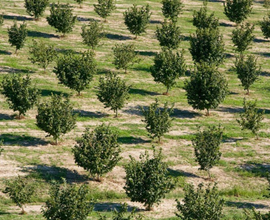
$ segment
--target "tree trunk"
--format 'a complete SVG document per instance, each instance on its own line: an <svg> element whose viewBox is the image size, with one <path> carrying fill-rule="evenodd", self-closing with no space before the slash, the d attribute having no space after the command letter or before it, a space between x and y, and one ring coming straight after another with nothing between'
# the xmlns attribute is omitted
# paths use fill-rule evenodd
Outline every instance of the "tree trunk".
<svg viewBox="0 0 270 220"><path fill-rule="evenodd" d="M146 211L152 211L153 209L154 208L150 205L147 205L146 207Z"/></svg>
<svg viewBox="0 0 270 220"><path fill-rule="evenodd" d="M117 119L118 115L118 109L116 109L116 116L115 116Z"/></svg>
<svg viewBox="0 0 270 220"><path fill-rule="evenodd" d="M209 179L210 181L211 179L210 169L207 170Z"/></svg>
<svg viewBox="0 0 270 220"><path fill-rule="evenodd" d="M209 108L208 110L207 108L206 115L206 116L210 116Z"/></svg>
<svg viewBox="0 0 270 220"><path fill-rule="evenodd" d="M24 209L23 204L21 207L21 210L22 208L21 213L22 215L26 214L25 210Z"/></svg>
<svg viewBox="0 0 270 220"><path fill-rule="evenodd" d="M249 89L248 87L246 95L249 95L250 94Z"/></svg>

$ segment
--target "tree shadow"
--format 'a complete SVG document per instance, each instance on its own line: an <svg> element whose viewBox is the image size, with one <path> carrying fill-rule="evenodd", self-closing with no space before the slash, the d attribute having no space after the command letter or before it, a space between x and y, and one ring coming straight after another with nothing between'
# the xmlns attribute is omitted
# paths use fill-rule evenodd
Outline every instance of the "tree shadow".
<svg viewBox="0 0 270 220"><path fill-rule="evenodd" d="M123 113L134 115L141 116L143 115L141 110L141 106L137 106L139 105L135 106L132 106L122 110ZM145 107L144 105L143 107Z"/></svg>
<svg viewBox="0 0 270 220"><path fill-rule="evenodd" d="M109 70L111 69L101 68L103 69L98 69L97 72L98 75L105 74L105 75L113 71Z"/></svg>
<svg viewBox="0 0 270 220"><path fill-rule="evenodd" d="M27 135L18 135L7 133L5 134L1 134L0 136L0 140L3 140L4 145L13 146L13 145L17 145L27 147L31 146L46 145L48 144L48 142L40 138L34 137Z"/></svg>
<svg viewBox="0 0 270 220"><path fill-rule="evenodd" d="M28 74L26 73L30 74L28 73L34 73L34 71L26 69L21 69L9 67L2 66L2 68L0 65L0 73L5 73L3 72L8 73L23 73Z"/></svg>
<svg viewBox="0 0 270 220"><path fill-rule="evenodd" d="M8 51L0 50L0 55L11 55L12 53Z"/></svg>
<svg viewBox="0 0 270 220"><path fill-rule="evenodd" d="M149 20L149 23L152 24L161 24L163 22L159 20Z"/></svg>
<svg viewBox="0 0 270 220"><path fill-rule="evenodd" d="M0 210L0 216L2 215L6 215L11 213L4 211Z"/></svg>
<svg viewBox="0 0 270 220"><path fill-rule="evenodd" d="M117 203L110 203L106 202L108 203L95 203L94 206L94 211L103 212L110 212L115 210L119 211L122 205L123 204ZM128 205L127 207L127 211L130 212L135 208L136 210L136 212L141 211L145 211L142 209L140 209L134 206L132 206Z"/></svg>
<svg viewBox="0 0 270 220"><path fill-rule="evenodd" d="M0 113L0 121L5 120L12 120L13 119L10 115L6 114L4 114Z"/></svg>
<svg viewBox="0 0 270 220"><path fill-rule="evenodd" d="M229 137L225 135L223 135L223 141L222 139L223 143L236 143L238 141L243 140L243 138L237 138Z"/></svg>
<svg viewBox="0 0 270 220"><path fill-rule="evenodd" d="M34 18L23 17L25 16L10 15L3 15L3 18L9 20L25 21L32 21L33 19Z"/></svg>
<svg viewBox="0 0 270 220"><path fill-rule="evenodd" d="M172 115L171 113L171 117L180 118L188 118L192 119L191 118L199 117L202 115L197 112L186 110L174 109Z"/></svg>
<svg viewBox="0 0 270 220"><path fill-rule="evenodd" d="M58 53L65 55L70 53L73 54L81 54L81 52L78 52L71 49L61 49L57 48L56 51Z"/></svg>
<svg viewBox="0 0 270 220"><path fill-rule="evenodd" d="M109 115L102 112L94 112L86 111L77 109L75 110L74 111L75 115L76 113L80 116L78 117L93 118L99 118L108 117Z"/></svg>
<svg viewBox="0 0 270 220"><path fill-rule="evenodd" d="M147 95L153 96L160 95L160 93L148 91L143 89L130 88L129 93L130 94L136 95L149 96Z"/></svg>
<svg viewBox="0 0 270 220"><path fill-rule="evenodd" d="M254 38L253 42L257 43L261 43L268 42L270 41L267 39Z"/></svg>
<svg viewBox="0 0 270 220"><path fill-rule="evenodd" d="M258 204L247 202L239 202L227 201L225 202L226 206L230 207L243 208L251 208L253 207L257 209L268 209L269 207L269 206L262 204Z"/></svg>
<svg viewBox="0 0 270 220"><path fill-rule="evenodd" d="M34 31L28 31L27 33L28 37L33 37L33 38L37 37L48 38L59 38L59 37L58 35L50 34L42 32Z"/></svg>
<svg viewBox="0 0 270 220"><path fill-rule="evenodd" d="M234 25L232 24L227 23L223 22L220 22L219 25L223 27L234 27Z"/></svg>
<svg viewBox="0 0 270 220"><path fill-rule="evenodd" d="M270 53L266 52L255 52L255 54L266 57L270 57Z"/></svg>
<svg viewBox="0 0 270 220"><path fill-rule="evenodd" d="M189 177L196 178L200 178L200 177L192 173L183 171L184 170L174 170L169 168L167 169L168 171L170 176L175 177Z"/></svg>
<svg viewBox="0 0 270 220"><path fill-rule="evenodd" d="M237 113L239 113L243 111L243 108L241 107L231 107L225 106L227 107L221 106L216 110L223 112L232 113L232 114Z"/></svg>
<svg viewBox="0 0 270 220"><path fill-rule="evenodd" d="M158 52L146 51L136 51L139 55L144 56L155 56L157 53Z"/></svg>
<svg viewBox="0 0 270 220"><path fill-rule="evenodd" d="M48 89L42 89L40 90L41 96L45 96L46 98L46 96L57 95L61 95L61 93L64 97L68 97L69 95L68 93L59 91L56 91Z"/></svg>
<svg viewBox="0 0 270 220"><path fill-rule="evenodd" d="M270 77L270 72L264 71L263 70L260 74L260 76L263 76Z"/></svg>
<svg viewBox="0 0 270 220"><path fill-rule="evenodd" d="M224 53L226 59L227 57L227 59L232 58L236 56L233 54L228 53Z"/></svg>
<svg viewBox="0 0 270 220"><path fill-rule="evenodd" d="M237 168L243 171L249 172L255 176L260 177L267 177L268 174L270 170L270 164L263 164L251 162L247 162L244 164L242 164Z"/></svg>
<svg viewBox="0 0 270 220"><path fill-rule="evenodd" d="M134 137L130 136L126 137L120 137L117 139L119 143L124 144L140 144L149 143L152 141L148 140L145 140L139 137L139 138Z"/></svg>
<svg viewBox="0 0 270 220"><path fill-rule="evenodd" d="M150 72L150 68L148 67L142 66L138 65L140 66L132 67L132 70L138 71L149 72Z"/></svg>
<svg viewBox="0 0 270 220"><path fill-rule="evenodd" d="M103 33L104 36L109 39L114 40L132 40L133 38L129 36L125 36L117 34L107 33Z"/></svg>
<svg viewBox="0 0 270 220"><path fill-rule="evenodd" d="M182 36L182 40L185 41L190 41L190 36Z"/></svg>

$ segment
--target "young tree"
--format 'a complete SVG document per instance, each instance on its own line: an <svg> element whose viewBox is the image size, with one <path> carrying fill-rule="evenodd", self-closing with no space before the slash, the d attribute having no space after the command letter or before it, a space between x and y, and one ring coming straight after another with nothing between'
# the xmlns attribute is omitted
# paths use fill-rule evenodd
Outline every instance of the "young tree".
<svg viewBox="0 0 270 220"><path fill-rule="evenodd" d="M253 102L249 101L246 101L246 99L244 99L243 108L244 108L244 112L242 113L240 113L240 119L237 119L237 121L240 125L242 130L247 129L251 130L254 135L256 135L256 139L258 139L258 132L259 130L262 126L262 121L264 118L263 114L264 116L265 111L259 111L259 109L255 106L257 105L257 101Z"/></svg>
<svg viewBox="0 0 270 220"><path fill-rule="evenodd" d="M151 17L150 8L148 4L144 7L138 7L135 5L124 12L124 22L130 32L135 35L135 39L137 39L137 35L138 36L145 32L148 22L149 24L150 15Z"/></svg>
<svg viewBox="0 0 270 220"><path fill-rule="evenodd" d="M193 61L198 63L201 62L214 63L217 65L223 63L225 56L224 52L225 50L225 45L223 41L223 38L218 29L208 28L204 28L202 29L198 29L196 30L196 34L191 35L190 42L190 49L189 49L192 56Z"/></svg>
<svg viewBox="0 0 270 220"><path fill-rule="evenodd" d="M94 4L94 9L97 14L101 17L105 19L104 22L106 22L106 18L112 13L112 11L116 9L116 7L114 1L115 0L98 0L98 4Z"/></svg>
<svg viewBox="0 0 270 220"><path fill-rule="evenodd" d="M238 24L244 21L249 15L251 13L252 9L253 0L225 0L224 5L224 13L228 18L229 20Z"/></svg>
<svg viewBox="0 0 270 220"><path fill-rule="evenodd" d="M75 0L79 5L81 9L82 7L82 5L83 1L86 1L84 0Z"/></svg>
<svg viewBox="0 0 270 220"><path fill-rule="evenodd" d="M130 162L125 166L126 176L126 182L124 188L128 197L130 197L132 202L139 202L143 203L147 211L150 211L155 203L159 203L161 199L165 197L165 194L171 191L175 186L175 185L170 176L168 176L168 165L162 161L163 157L161 149L157 152L153 146L153 157L151 160L147 151L143 154L140 155L140 161L136 161L131 155L130 158Z"/></svg>
<svg viewBox="0 0 270 220"><path fill-rule="evenodd" d="M134 63L139 62L139 59L137 57L137 53L135 52L135 48L134 44L117 44L113 47L114 59L113 64L117 66L115 67L118 69L124 69L125 71L126 74L127 72L127 68L133 65Z"/></svg>
<svg viewBox="0 0 270 220"><path fill-rule="evenodd" d="M209 185L204 189L203 183L200 183L196 190L193 185L187 184L184 190L185 195L184 196L183 203L177 200L177 208L180 213L176 213L177 217L184 220L210 220L220 220L222 216L222 210L225 202L220 196L216 184L212 187Z"/></svg>
<svg viewBox="0 0 270 220"><path fill-rule="evenodd" d="M39 97L39 93L38 89L32 87L32 83L30 78L28 74L25 78L19 74L11 74L13 75L8 75L3 78L2 85L2 94L6 97L9 107L10 108L14 110L12 111L19 111L19 115L18 118L21 119L29 109L33 108L33 107L37 102Z"/></svg>
<svg viewBox="0 0 270 220"><path fill-rule="evenodd" d="M209 116L209 110L217 107L225 98L228 92L228 84L226 79L223 74L220 73L215 65L210 65L203 63L201 64L197 64L196 69L191 74L190 80L186 80L184 83L184 89L186 90L188 102L194 109L205 110L203 109L207 109L206 116Z"/></svg>
<svg viewBox="0 0 270 220"><path fill-rule="evenodd" d="M14 25L9 28L8 27L9 44L10 42L11 46L15 46L16 50L15 49L15 54L17 54L17 50L21 49L24 45L26 39L27 33L26 24L24 23L19 25L21 26L19 28L16 21L14 21Z"/></svg>
<svg viewBox="0 0 270 220"><path fill-rule="evenodd" d="M95 128L91 133L88 128L83 135L81 140L77 141L77 145L73 149L75 161L77 165L82 167L90 173L97 181L101 181L101 176L111 171L117 164L121 159L120 155L121 151L120 146L117 140L119 135L109 127L103 124Z"/></svg>
<svg viewBox="0 0 270 220"><path fill-rule="evenodd" d="M70 8L69 4L59 4L52 3L50 10L50 16L47 17L47 21L52 27L56 28L56 32L59 32L63 34L64 37L66 33L70 33L72 30L75 24L75 22L77 18L76 16L73 16L71 6Z"/></svg>
<svg viewBox="0 0 270 220"><path fill-rule="evenodd" d="M3 142L1 140L0 143L0 157L1 155L4 150L2 147L3 146Z"/></svg>
<svg viewBox="0 0 270 220"><path fill-rule="evenodd" d="M83 39L83 43L92 48L93 49L99 45L100 41L103 36L102 30L103 32L103 26L101 25L96 21L92 21L87 25L83 25L82 27L82 31L81 35Z"/></svg>
<svg viewBox="0 0 270 220"><path fill-rule="evenodd" d="M106 109L108 107L116 113L115 117L118 117L118 110L124 107L125 102L129 99L129 94L130 86L127 86L125 82L119 77L114 73L109 73L106 77L106 78L101 77L99 80L99 84L98 89L97 96L100 102L102 102L105 106Z"/></svg>
<svg viewBox="0 0 270 220"><path fill-rule="evenodd" d="M146 129L148 132L151 139L153 139L157 136L159 144L161 141L161 136L162 136L167 132L168 132L172 124L173 119L169 117L172 114L173 110L173 106L170 108L168 108L168 103L165 103L163 109L159 108L159 104L157 98L156 101L153 103L147 108L141 108L143 114L145 118L144 120L141 120L146 123Z"/></svg>
<svg viewBox="0 0 270 220"><path fill-rule="evenodd" d="M259 76L261 72L261 68L257 63L257 58L253 55L248 55L246 60L245 57L245 56L241 54L240 56L236 58L235 67L235 68L237 75L241 82L245 90L247 90L247 95L249 95L249 89L252 84L259 79Z"/></svg>
<svg viewBox="0 0 270 220"><path fill-rule="evenodd" d="M26 11L30 16L34 16L34 19L37 20L38 20L40 16L42 16L46 8L49 4L49 0L25 0L25 5Z"/></svg>
<svg viewBox="0 0 270 220"><path fill-rule="evenodd" d="M93 210L93 206L89 200L88 201L89 190L86 185L81 185L79 188L75 185L68 185L65 180L63 185L54 182L49 192L49 197L42 208L42 214L45 219L50 220L86 220L89 213Z"/></svg>
<svg viewBox="0 0 270 220"><path fill-rule="evenodd" d="M192 144L194 148L196 159L200 166L199 170L204 170L208 172L209 179L211 179L210 170L213 166L217 164L221 157L220 146L222 140L223 130L219 125L219 127L213 126L211 126L206 129L202 131L199 127L198 132L192 140Z"/></svg>
<svg viewBox="0 0 270 220"><path fill-rule="evenodd" d="M235 50L241 53L243 53L248 47L254 39L255 36L253 34L254 29L254 25L253 25L249 23L244 23L246 24L240 24L242 25L235 27L237 28L233 30L232 35L232 40L234 44L235 48L236 46Z"/></svg>
<svg viewBox="0 0 270 220"><path fill-rule="evenodd" d="M176 24L178 17L182 11L184 6L182 0L162 0L162 12L165 18L170 19L174 24L175 22Z"/></svg>
<svg viewBox="0 0 270 220"><path fill-rule="evenodd" d="M151 68L151 73L154 78L154 81L159 83L159 82L166 86L167 90L164 94L168 95L168 92L171 87L175 85L177 79L181 76L185 75L186 70L187 70L185 62L183 55L184 51L175 53L174 53L170 50L163 50L163 51L155 56L154 60L154 64Z"/></svg>
<svg viewBox="0 0 270 220"><path fill-rule="evenodd" d="M92 51L88 51L81 54L83 55L78 55L70 53L61 57L58 58L56 68L55 66L53 71L56 75L60 82L62 84L74 90L79 94L77 95L81 95L81 91L89 87L89 84L92 80L94 75L97 72L96 63L94 59L94 52Z"/></svg>
<svg viewBox="0 0 270 220"><path fill-rule="evenodd" d="M181 41L181 33L180 28L176 26L176 23L169 23L165 21L165 22L162 23L162 27L160 29L158 26L155 33L161 47L166 47L170 49L176 49L178 48Z"/></svg>
<svg viewBox="0 0 270 220"><path fill-rule="evenodd" d="M262 22L260 22L261 29L265 38L268 39L266 38L270 38L270 14L268 14L268 15L264 17Z"/></svg>
<svg viewBox="0 0 270 220"><path fill-rule="evenodd" d="M6 180L5 183L5 188L3 192L7 194L16 205L21 208L21 214L26 214L25 209L24 211L25 205L25 204L31 202L31 199L35 191L34 185L31 183L25 178L19 176L13 180Z"/></svg>
<svg viewBox="0 0 270 220"><path fill-rule="evenodd" d="M2 26L4 22L4 15L2 13L0 16L0 26Z"/></svg>
<svg viewBox="0 0 270 220"><path fill-rule="evenodd" d="M44 69L44 72L46 72L46 69L51 62L54 61L55 57L56 57L57 53L53 45L52 45L45 43L42 41L39 42L35 40L33 40L33 44L30 46L29 51L30 55L29 60L34 64L36 63Z"/></svg>
<svg viewBox="0 0 270 220"><path fill-rule="evenodd" d="M61 135L67 133L76 127L76 116L73 112L73 108L69 101L68 97L64 99L62 95L51 95L51 100L40 104L38 107L38 115L36 116L37 124L38 127L49 134L48 136L53 136L53 138L56 142L56 144L58 144L58 140Z"/></svg>

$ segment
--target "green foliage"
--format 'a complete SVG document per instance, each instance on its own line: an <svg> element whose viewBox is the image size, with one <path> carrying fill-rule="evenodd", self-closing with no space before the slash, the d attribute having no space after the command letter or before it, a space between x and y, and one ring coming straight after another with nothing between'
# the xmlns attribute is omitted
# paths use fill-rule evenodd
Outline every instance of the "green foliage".
<svg viewBox="0 0 270 220"><path fill-rule="evenodd" d="M5 183L5 188L3 192L7 194L9 194L8 195L16 205L22 209L21 213L24 214L26 213L24 209L26 203L27 203L31 202L31 198L33 195L35 191L34 185L31 183L25 178L19 176L13 180L6 180Z"/></svg>
<svg viewBox="0 0 270 220"><path fill-rule="evenodd" d="M115 67L118 69L124 69L125 71L126 74L127 72L127 68L131 66L135 63L139 61L137 57L137 53L135 52L135 48L134 44L117 44L113 47L114 59L113 64L117 66Z"/></svg>
<svg viewBox="0 0 270 220"><path fill-rule="evenodd" d="M42 213L44 218L48 220L86 220L89 213L93 210L93 206L87 198L89 191L86 185L81 185L80 187L76 187L76 185L68 185L65 180L63 185L57 183L53 183L50 190L49 195L50 196L47 200L45 204L42 208Z"/></svg>
<svg viewBox="0 0 270 220"><path fill-rule="evenodd" d="M76 124L76 117L73 112L73 108L69 101L68 97L64 99L62 95L55 95L51 94L51 100L48 101L40 104L38 107L38 115L36 116L37 124L38 127L43 130L49 134L49 136L53 136L53 137L56 142L57 145L58 143L58 139L61 135L66 133L70 131L75 128Z"/></svg>
<svg viewBox="0 0 270 220"><path fill-rule="evenodd" d="M209 184L204 190L203 183L200 183L196 190L193 185L188 184L184 189L185 194L184 199L182 204L177 199L177 208L180 213L176 213L177 217L184 220L220 220L222 216L222 210L225 202L220 196L216 184L211 188Z"/></svg>
<svg viewBox="0 0 270 220"><path fill-rule="evenodd" d="M228 18L229 20L238 24L244 21L249 15L251 13L252 9L253 0L225 0L224 5L224 13Z"/></svg>
<svg viewBox="0 0 270 220"><path fill-rule="evenodd" d="M109 73L106 77L106 78L101 77L99 80L99 84L98 89L97 96L100 102L102 102L105 106L106 109L108 107L116 113L116 117L118 117L118 110L124 107L125 102L129 99L129 94L130 86L127 86L125 82L119 77L114 73Z"/></svg>
<svg viewBox="0 0 270 220"><path fill-rule="evenodd" d="M263 116L265 112L263 109L263 111L259 111L259 109L255 106L257 105L257 101L253 102L249 101L246 101L246 99L244 99L243 108L244 108L244 112L242 113L240 113L240 119L237 119L237 121L240 125L242 130L247 129L251 130L254 135L256 135L256 136L258 140L258 132L259 130L262 126L262 121L264 118Z"/></svg>
<svg viewBox="0 0 270 220"><path fill-rule="evenodd" d="M237 28L233 30L232 35L232 40L237 51L242 53L243 52L247 49L249 49L248 47L255 37L253 34L254 29L254 25L253 25L249 23L244 23L246 24L240 24L242 25L235 27Z"/></svg>
<svg viewBox="0 0 270 220"><path fill-rule="evenodd" d="M170 49L176 49L178 48L181 41L181 33L180 28L176 26L176 23L166 22L166 21L162 23L162 27L161 28L157 27L156 31L156 35L161 47L166 47Z"/></svg>
<svg viewBox="0 0 270 220"><path fill-rule="evenodd" d="M44 41L37 42L39 41L33 40L33 44L30 46L29 51L30 55L29 59L33 64L36 63L44 69L45 72L46 70L46 69L51 62L54 61L55 58L57 54L55 49L54 46L43 42Z"/></svg>
<svg viewBox="0 0 270 220"><path fill-rule="evenodd" d="M60 82L62 84L78 92L78 95L80 95L81 91L89 87L89 83L92 81L94 74L96 74L97 70L96 63L94 59L94 52L92 51L88 51L81 54L83 55L78 55L70 53L61 57L57 60L57 64L53 71L56 75Z"/></svg>
<svg viewBox="0 0 270 220"><path fill-rule="evenodd" d="M161 135L162 136L167 132L168 132L171 126L173 118L169 118L173 111L173 106L170 108L168 108L168 103L165 103L163 109L159 108L159 104L157 98L156 101L153 103L147 108L141 108L143 114L145 118L144 120L141 120L146 123L146 130L148 131L150 138L155 139L153 138L157 137L160 144Z"/></svg>
<svg viewBox="0 0 270 220"><path fill-rule="evenodd" d="M130 197L132 202L139 202L143 203L147 210L151 210L153 205L160 202L161 199L165 197L165 194L171 191L175 186L170 176L168 176L168 167L166 163L162 161L163 157L161 150L161 148L157 153L154 147L153 150L153 158L151 159L149 158L149 154L147 151L143 154L140 155L140 161L136 161L131 155L130 158L130 162L125 166L126 176L126 182L124 187L126 194Z"/></svg>
<svg viewBox="0 0 270 220"><path fill-rule="evenodd" d="M112 13L112 11L116 9L116 7L114 1L115 0L98 0L98 4L94 4L94 9L97 14L101 17L105 19L105 23L106 22L106 18Z"/></svg>
<svg viewBox="0 0 270 220"><path fill-rule="evenodd" d="M244 209L245 219L246 220L269 220L270 218L270 212L263 214L259 213L261 212L256 212L255 208L253 206L251 212L246 209Z"/></svg>
<svg viewBox="0 0 270 220"><path fill-rule="evenodd" d="M84 3L82 2L86 0L75 0L80 6L80 8L82 8L81 4Z"/></svg>
<svg viewBox="0 0 270 220"><path fill-rule="evenodd" d="M50 16L47 17L47 21L52 27L56 28L56 32L58 32L63 33L64 37L66 33L70 33L72 30L75 24L75 22L77 18L76 16L73 16L71 6L70 8L69 4L59 4L52 3L50 10Z"/></svg>
<svg viewBox="0 0 270 220"><path fill-rule="evenodd" d="M266 177L268 182L268 186L267 191L268 189L268 195L265 195L266 198L270 198L270 174L268 171L267 176L268 177Z"/></svg>
<svg viewBox="0 0 270 220"><path fill-rule="evenodd" d="M39 18L44 12L46 8L49 4L49 0L25 0L25 5L26 11L30 16L34 16L35 19L39 19Z"/></svg>
<svg viewBox="0 0 270 220"><path fill-rule="evenodd" d="M181 76L185 75L186 70L187 70L183 54L184 54L184 51L175 53L174 53L170 50L163 50L163 51L155 56L154 60L154 64L151 68L150 70L155 82L159 82L165 85L167 89L166 95L167 94L168 94L169 89L173 86L175 85L177 79Z"/></svg>
<svg viewBox="0 0 270 220"><path fill-rule="evenodd" d="M221 157L220 146L222 140L223 130L219 125L219 127L213 126L211 126L206 129L202 131L199 127L198 132L192 140L192 145L193 145L196 158L196 161L199 163L200 167L199 169L208 171L209 178L211 178L210 174L210 170L213 166L217 164Z"/></svg>
<svg viewBox="0 0 270 220"><path fill-rule="evenodd" d="M216 29L219 25L219 19L214 16L214 13L211 13L208 17L207 12L207 1L204 1L204 6L198 11L194 11L193 14L193 25L197 27L198 28L211 28Z"/></svg>
<svg viewBox="0 0 270 220"><path fill-rule="evenodd" d="M249 89L252 84L259 79L259 76L261 72L261 68L257 63L257 58L253 55L248 55L246 60L244 55L240 55L240 56L236 58L235 66L236 72L245 90L247 90L247 94L249 94Z"/></svg>
<svg viewBox="0 0 270 220"><path fill-rule="evenodd" d="M201 29L197 29L195 34L191 35L190 42L190 49L189 49L192 56L193 61L196 62L205 62L210 63L208 64L214 63L217 65L223 63L225 56L224 51L225 53L225 45L223 41L223 38L218 29L208 28L205 28Z"/></svg>
<svg viewBox="0 0 270 220"><path fill-rule="evenodd" d="M31 84L32 84L29 75L25 77L19 74L14 74L10 75L6 75L3 79L2 84L2 93L7 99L8 105L9 103L9 108L13 109L13 111L19 111L19 119L20 119L22 115L23 115L37 103L39 97L39 93L38 89L32 87Z"/></svg>
<svg viewBox="0 0 270 220"><path fill-rule="evenodd" d="M260 22L261 29L265 38L270 38L270 14L268 14L268 15L264 17L262 22Z"/></svg>
<svg viewBox="0 0 270 220"><path fill-rule="evenodd" d="M263 7L264 7L268 10L270 7L270 0L264 0Z"/></svg>
<svg viewBox="0 0 270 220"><path fill-rule="evenodd" d="M148 22L149 24L150 15L151 17L150 8L148 4L146 6L138 7L135 5L124 12L124 22L130 32L136 36L140 35L145 32Z"/></svg>
<svg viewBox="0 0 270 220"><path fill-rule="evenodd" d="M24 23L19 25L21 26L19 28L16 21L14 21L14 25L9 28L8 27L9 44L10 42L11 46L15 46L16 48L15 54L17 54L17 50L21 49L24 45L26 39L27 33L26 24Z"/></svg>
<svg viewBox="0 0 270 220"><path fill-rule="evenodd" d="M183 2L180 0L162 0L162 12L165 18L169 19L173 22L176 23L179 15L182 11L184 6L183 7Z"/></svg>
<svg viewBox="0 0 270 220"><path fill-rule="evenodd" d="M86 170L95 178L99 181L101 181L100 177L105 174L111 171L121 159L120 154L121 150L117 140L118 138L118 134L112 130L109 126L103 124L95 128L91 133L88 128L83 135L81 140L77 142L73 150L76 165L83 167Z"/></svg>
<svg viewBox="0 0 270 220"><path fill-rule="evenodd" d="M203 110L206 109L207 111L206 115L209 115L209 109L213 109L217 107L225 98L228 92L228 84L226 79L224 75L220 73L215 65L210 65L204 63L200 64L197 64L196 69L191 74L190 80L186 80L184 83L184 88L187 92L186 94L189 104L195 109Z"/></svg>
<svg viewBox="0 0 270 220"><path fill-rule="evenodd" d="M0 26L2 26L4 22L4 15L2 13L0 16Z"/></svg>
<svg viewBox="0 0 270 220"><path fill-rule="evenodd" d="M83 39L83 43L92 48L93 49L98 46L103 35L102 33L103 29L103 26L99 25L100 24L96 21L92 21L87 25L83 25L82 27L82 31L81 35Z"/></svg>

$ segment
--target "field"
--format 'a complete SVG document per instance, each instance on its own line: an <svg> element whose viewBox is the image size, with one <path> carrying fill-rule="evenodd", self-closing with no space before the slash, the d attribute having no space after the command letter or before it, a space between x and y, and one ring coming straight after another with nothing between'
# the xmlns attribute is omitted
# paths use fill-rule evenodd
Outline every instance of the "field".
<svg viewBox="0 0 270 220"><path fill-rule="evenodd" d="M4 12L4 24L0 28L0 82L6 74L18 73L29 74L41 94L41 101L49 99L51 94L59 94L70 95L72 104L78 114L76 127L73 131L62 137L58 146L51 144L52 138L45 137L45 133L36 126L37 107L27 112L24 120L15 120L15 113L9 108L4 96L0 94L0 138L4 144L4 151L0 158L0 190L4 190L4 179L14 178L18 175L23 175L34 181L37 187L37 191L32 203L27 205L28 215L17 215L20 211L4 193L0 192L0 219L11 220L27 219L31 220L44 219L39 211L48 196L48 190L52 180L60 181L63 176L69 183L88 184L92 195L96 202L94 211L90 214L89 219L97 219L98 213L108 216L112 215L111 209L119 207L120 203L127 202L130 208L136 207L146 219L176 219L176 199L181 200L183 196L183 186L187 183L197 184L201 182L208 184L207 173L198 169L191 140L197 130L197 126L220 125L225 129L221 147L222 155L219 164L211 170L213 177L225 201L224 215L223 219L244 219L243 208L255 208L263 212L270 211L270 200L263 196L267 191L266 173L270 170L270 65L269 40L263 38L259 23L267 13L262 0L254 0L253 11L248 21L255 24L255 39L247 54L255 54L262 67L260 79L251 88L251 94L247 96L233 68L235 60L235 53L231 39L232 31L236 26L223 14L223 0L211 0L208 4L209 11L214 12L220 23L220 29L225 42L226 58L220 69L228 79L230 93L219 107L211 112L211 116L205 116L205 112L193 110L188 104L183 86L185 81L189 76L181 77L171 91L169 97L161 94L166 91L164 85L155 83L150 72L155 54L161 50L155 35L156 27L161 25L164 18L161 11L161 0L116 0L116 9L104 25L105 36L102 40L102 45L97 48L95 57L98 64L98 73L88 89L82 92L83 96L76 96L75 92L59 83L53 71L54 63L49 66L46 73L40 68L29 61L29 47L34 39L54 44L60 55L70 50L79 53L88 49L82 42L81 27L91 20L103 21L94 11L93 5L96 1L85 1L80 9L74 0L62 0L63 3L70 3L73 7L73 12L78 18L73 31L64 38L60 38L54 29L48 25L46 18L49 14L49 7L39 21L35 21L26 13L23 0L0 0L0 14ZM138 159L141 152L151 149L152 145L162 149L169 166L170 175L177 180L177 186L153 211L147 212L141 204L130 202L124 191L125 179L124 165L129 162L129 154ZM86 128L93 129L102 123L110 124L119 134L123 158L113 170L107 174L101 183L93 181L84 170L76 165L71 150ZM108 71L116 71L131 87L129 101L120 112L120 117L115 119L113 111L104 108L102 103L98 101L96 94L99 78L104 76ZM160 145L151 141L147 134L140 107L149 106L156 98L162 103L174 104L173 125L169 133L165 134ZM127 30L123 20L123 12L133 4L145 5L149 3L152 14L146 33L136 39ZM265 110L264 126L259 133L258 141L250 131L242 130L236 120L243 109L243 101L245 97L249 100L257 100L258 107ZM189 37L196 30L192 23L193 11L199 9L204 1L196 0L190 1L184 0L184 12L180 15L177 25L181 27L183 38L179 48L185 50L185 57L189 71L193 71L194 65L189 50ZM112 47L117 43L134 43L141 61L130 68L126 75L123 70L118 71L112 63L113 59ZM7 28L13 24L13 19L17 19L18 23L26 22L28 31L27 43L17 54L8 42Z"/></svg>

